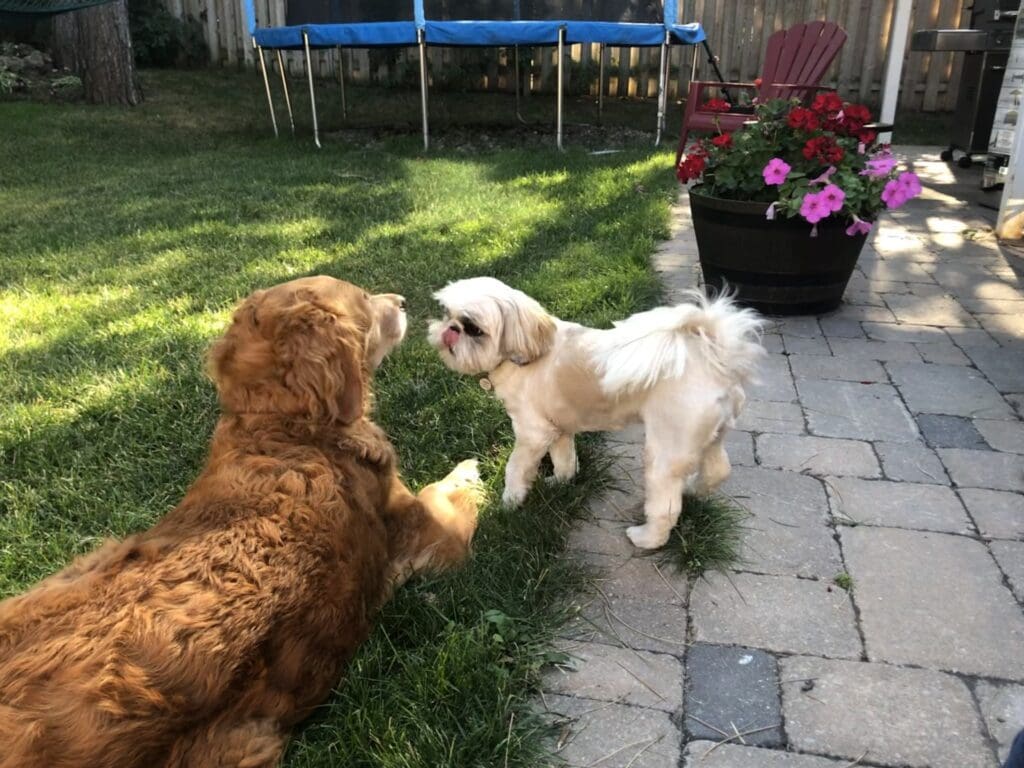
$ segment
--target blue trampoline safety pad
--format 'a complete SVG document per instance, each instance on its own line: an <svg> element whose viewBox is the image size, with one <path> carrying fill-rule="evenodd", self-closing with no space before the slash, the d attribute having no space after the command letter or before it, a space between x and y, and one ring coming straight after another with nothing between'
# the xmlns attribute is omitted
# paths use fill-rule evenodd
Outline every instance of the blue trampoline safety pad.
<svg viewBox="0 0 1024 768"><path fill-rule="evenodd" d="M555 45L558 41L559 30L564 24L558 21L494 21L478 20L436 21L426 20L424 26L425 38L428 45L497 47L512 45Z"/></svg>
<svg viewBox="0 0 1024 768"><path fill-rule="evenodd" d="M380 22L308 25L306 28L311 46L379 47L384 46L416 46L418 42L415 22Z"/></svg>
<svg viewBox="0 0 1024 768"><path fill-rule="evenodd" d="M565 21L567 44L586 43L599 43L616 46L659 46L665 41L665 29L663 24L612 22L576 21Z"/></svg>
<svg viewBox="0 0 1024 768"><path fill-rule="evenodd" d="M303 47L303 30L308 34L310 48L338 47L415 47L418 43L415 22L388 22L333 24L312 24L299 26L264 28L258 28L252 32L257 44L265 48L299 49Z"/></svg>
<svg viewBox="0 0 1024 768"><path fill-rule="evenodd" d="M698 44L706 38L700 23L670 24L667 20L676 18L677 0L664 0L665 23L647 23L575 20L433 20L424 18L422 2L414 0L416 21L394 21L308 24L276 27L258 27L253 0L240 0L247 24L257 44L270 49L298 49L303 47L303 31L308 35L310 47L402 47L418 45L418 31L422 29L426 45L471 47L536 46L557 45L560 31L564 29L567 45L597 43L615 46L658 46L666 42L666 33L670 43Z"/></svg>
<svg viewBox="0 0 1024 768"><path fill-rule="evenodd" d="M304 27L296 26L280 26L282 27L257 28L252 31L252 35L258 45L265 48L274 49L298 49L303 47L302 31Z"/></svg>
<svg viewBox="0 0 1024 768"><path fill-rule="evenodd" d="M700 23L694 22L687 24L674 24L670 25L669 29L674 40L684 44L698 44L702 42L706 39L706 35Z"/></svg>

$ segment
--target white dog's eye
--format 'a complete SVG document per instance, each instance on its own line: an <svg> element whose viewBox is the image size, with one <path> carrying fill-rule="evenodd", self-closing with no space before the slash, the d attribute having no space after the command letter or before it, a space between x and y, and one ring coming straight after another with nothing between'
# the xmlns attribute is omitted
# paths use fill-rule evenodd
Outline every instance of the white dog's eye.
<svg viewBox="0 0 1024 768"><path fill-rule="evenodd" d="M464 318L461 322L464 332L471 337L476 338L484 335L484 332L474 323L470 320Z"/></svg>

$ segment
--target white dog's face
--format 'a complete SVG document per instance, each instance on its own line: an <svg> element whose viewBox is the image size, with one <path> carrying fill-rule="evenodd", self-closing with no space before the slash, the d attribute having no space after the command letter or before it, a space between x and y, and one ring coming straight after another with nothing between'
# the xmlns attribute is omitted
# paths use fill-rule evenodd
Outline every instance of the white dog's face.
<svg viewBox="0 0 1024 768"><path fill-rule="evenodd" d="M429 323L428 339L451 369L466 374L477 374L492 371L507 360L520 365L532 362L549 350L555 334L555 321L534 299L494 278L480 277L453 282L434 294L445 310L445 318Z"/></svg>

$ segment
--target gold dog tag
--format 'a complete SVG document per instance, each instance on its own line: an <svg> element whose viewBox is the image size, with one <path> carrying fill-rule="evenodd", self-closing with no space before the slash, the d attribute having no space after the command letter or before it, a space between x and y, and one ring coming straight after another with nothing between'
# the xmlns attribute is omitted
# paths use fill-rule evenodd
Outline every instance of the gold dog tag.
<svg viewBox="0 0 1024 768"><path fill-rule="evenodd" d="M491 391L493 387L492 382L486 377L479 380L480 387L486 391Z"/></svg>

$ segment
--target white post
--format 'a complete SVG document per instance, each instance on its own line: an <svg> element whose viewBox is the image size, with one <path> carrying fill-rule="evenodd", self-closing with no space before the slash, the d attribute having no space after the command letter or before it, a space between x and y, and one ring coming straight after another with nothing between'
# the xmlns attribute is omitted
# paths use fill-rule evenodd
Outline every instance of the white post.
<svg viewBox="0 0 1024 768"><path fill-rule="evenodd" d="M1024 131L1018 127L1014 134L1014 138L997 220L996 233L998 238L1006 240L1024 240Z"/></svg>
<svg viewBox="0 0 1024 768"><path fill-rule="evenodd" d="M989 152L1009 153L1005 179L996 226L996 236L1003 240L1024 240L1024 127L1024 121L1018 117L1012 124L1007 119L1012 111L1020 112L1020 98L1015 85L1024 68L1024 15L1019 14L1015 26L1015 32L998 102L995 123L989 145ZM1012 141L1006 142L1006 134L1009 130L1013 132ZM1024 1L1020 8L1024 12Z"/></svg>
<svg viewBox="0 0 1024 768"><path fill-rule="evenodd" d="M895 118L900 83L912 9L913 0L897 0L890 29L888 52L883 77L880 122L892 124Z"/></svg>

